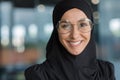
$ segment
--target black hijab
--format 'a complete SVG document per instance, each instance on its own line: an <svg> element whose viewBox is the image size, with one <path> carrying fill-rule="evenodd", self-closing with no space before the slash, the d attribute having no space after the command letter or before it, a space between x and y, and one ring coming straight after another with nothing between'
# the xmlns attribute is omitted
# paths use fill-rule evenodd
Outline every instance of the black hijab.
<svg viewBox="0 0 120 80"><path fill-rule="evenodd" d="M47 52L46 61L41 64L37 64L32 66L25 70L25 76L26 80L115 80L114 73L114 68L112 64L111 63L99 60L96 59L96 49L93 32L93 28L91 32L91 37L89 42L87 46L85 48L80 54L76 56L72 55L63 47L58 38L58 33L56 27L57 23L61 18L64 13L69 10L73 8L77 8L83 11L87 16L93 23L93 19L92 12L91 8L88 3L83 0L63 0L57 4L54 9L53 14L53 19L54 29L49 41L47 45L46 52Z"/></svg>
<svg viewBox="0 0 120 80"><path fill-rule="evenodd" d="M92 10L90 6L86 1L82 0L64 0L60 2L55 6L53 13L53 21L54 29L49 41L47 45L47 61L49 61L49 62L55 69L55 70L59 70L60 74L62 74L66 76L67 80L75 80L73 79L80 80L90 80L91 77L92 79L94 75L96 70L96 49L94 40L93 35L93 29L91 33L91 38L88 44L82 53L76 56L72 55L63 47L58 38L58 33L56 27L56 26L58 22L61 18L64 13L69 10L73 8L77 8L83 11L92 22L93 22ZM59 69L56 69L57 67Z"/></svg>

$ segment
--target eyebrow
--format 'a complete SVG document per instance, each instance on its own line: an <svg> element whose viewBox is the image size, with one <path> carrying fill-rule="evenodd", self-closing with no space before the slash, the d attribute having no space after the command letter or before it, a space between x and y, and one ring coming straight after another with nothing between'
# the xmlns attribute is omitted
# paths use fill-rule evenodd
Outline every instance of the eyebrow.
<svg viewBox="0 0 120 80"><path fill-rule="evenodd" d="M79 20L77 21L86 21L84 20L90 21L90 19L88 18L82 18ZM62 19L59 21L66 22L71 22L68 20Z"/></svg>
<svg viewBox="0 0 120 80"><path fill-rule="evenodd" d="M58 22L71 22L68 20L61 20Z"/></svg>

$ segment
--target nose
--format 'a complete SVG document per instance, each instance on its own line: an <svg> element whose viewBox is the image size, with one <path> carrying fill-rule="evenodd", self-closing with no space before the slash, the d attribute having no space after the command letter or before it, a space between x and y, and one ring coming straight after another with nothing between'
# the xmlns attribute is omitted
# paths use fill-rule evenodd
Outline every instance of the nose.
<svg viewBox="0 0 120 80"><path fill-rule="evenodd" d="M79 38L80 34L80 32L77 25L74 25L72 30L71 33L71 38L74 39L75 39Z"/></svg>

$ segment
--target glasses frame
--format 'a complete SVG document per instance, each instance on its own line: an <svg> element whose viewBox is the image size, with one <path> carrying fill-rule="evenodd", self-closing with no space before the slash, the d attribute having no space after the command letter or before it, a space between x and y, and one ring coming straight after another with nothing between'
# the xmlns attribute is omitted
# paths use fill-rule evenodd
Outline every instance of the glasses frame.
<svg viewBox="0 0 120 80"><path fill-rule="evenodd" d="M85 32L81 31L82 33L86 33L91 31L93 27L94 24L92 22L89 18L84 18L79 20L80 21L89 21L91 29L89 31ZM67 21L65 22L71 23L69 24L73 26L73 24L70 24L72 23L68 20L62 20L58 21L58 22L56 26L57 30L59 29L59 24L63 21ZM69 31L65 33L61 33L61 34L65 34L70 32L72 31Z"/></svg>

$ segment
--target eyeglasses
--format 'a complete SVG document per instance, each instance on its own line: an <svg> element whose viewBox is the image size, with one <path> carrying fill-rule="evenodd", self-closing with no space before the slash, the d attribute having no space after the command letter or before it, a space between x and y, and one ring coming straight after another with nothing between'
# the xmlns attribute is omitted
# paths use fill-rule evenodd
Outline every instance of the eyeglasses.
<svg viewBox="0 0 120 80"><path fill-rule="evenodd" d="M86 33L92 30L93 25L91 20L87 18L83 19L82 19L77 22L78 30L83 33ZM73 25L70 21L66 20L60 20L57 25L57 30L58 28L59 33L63 33L64 34L72 31L73 29Z"/></svg>

